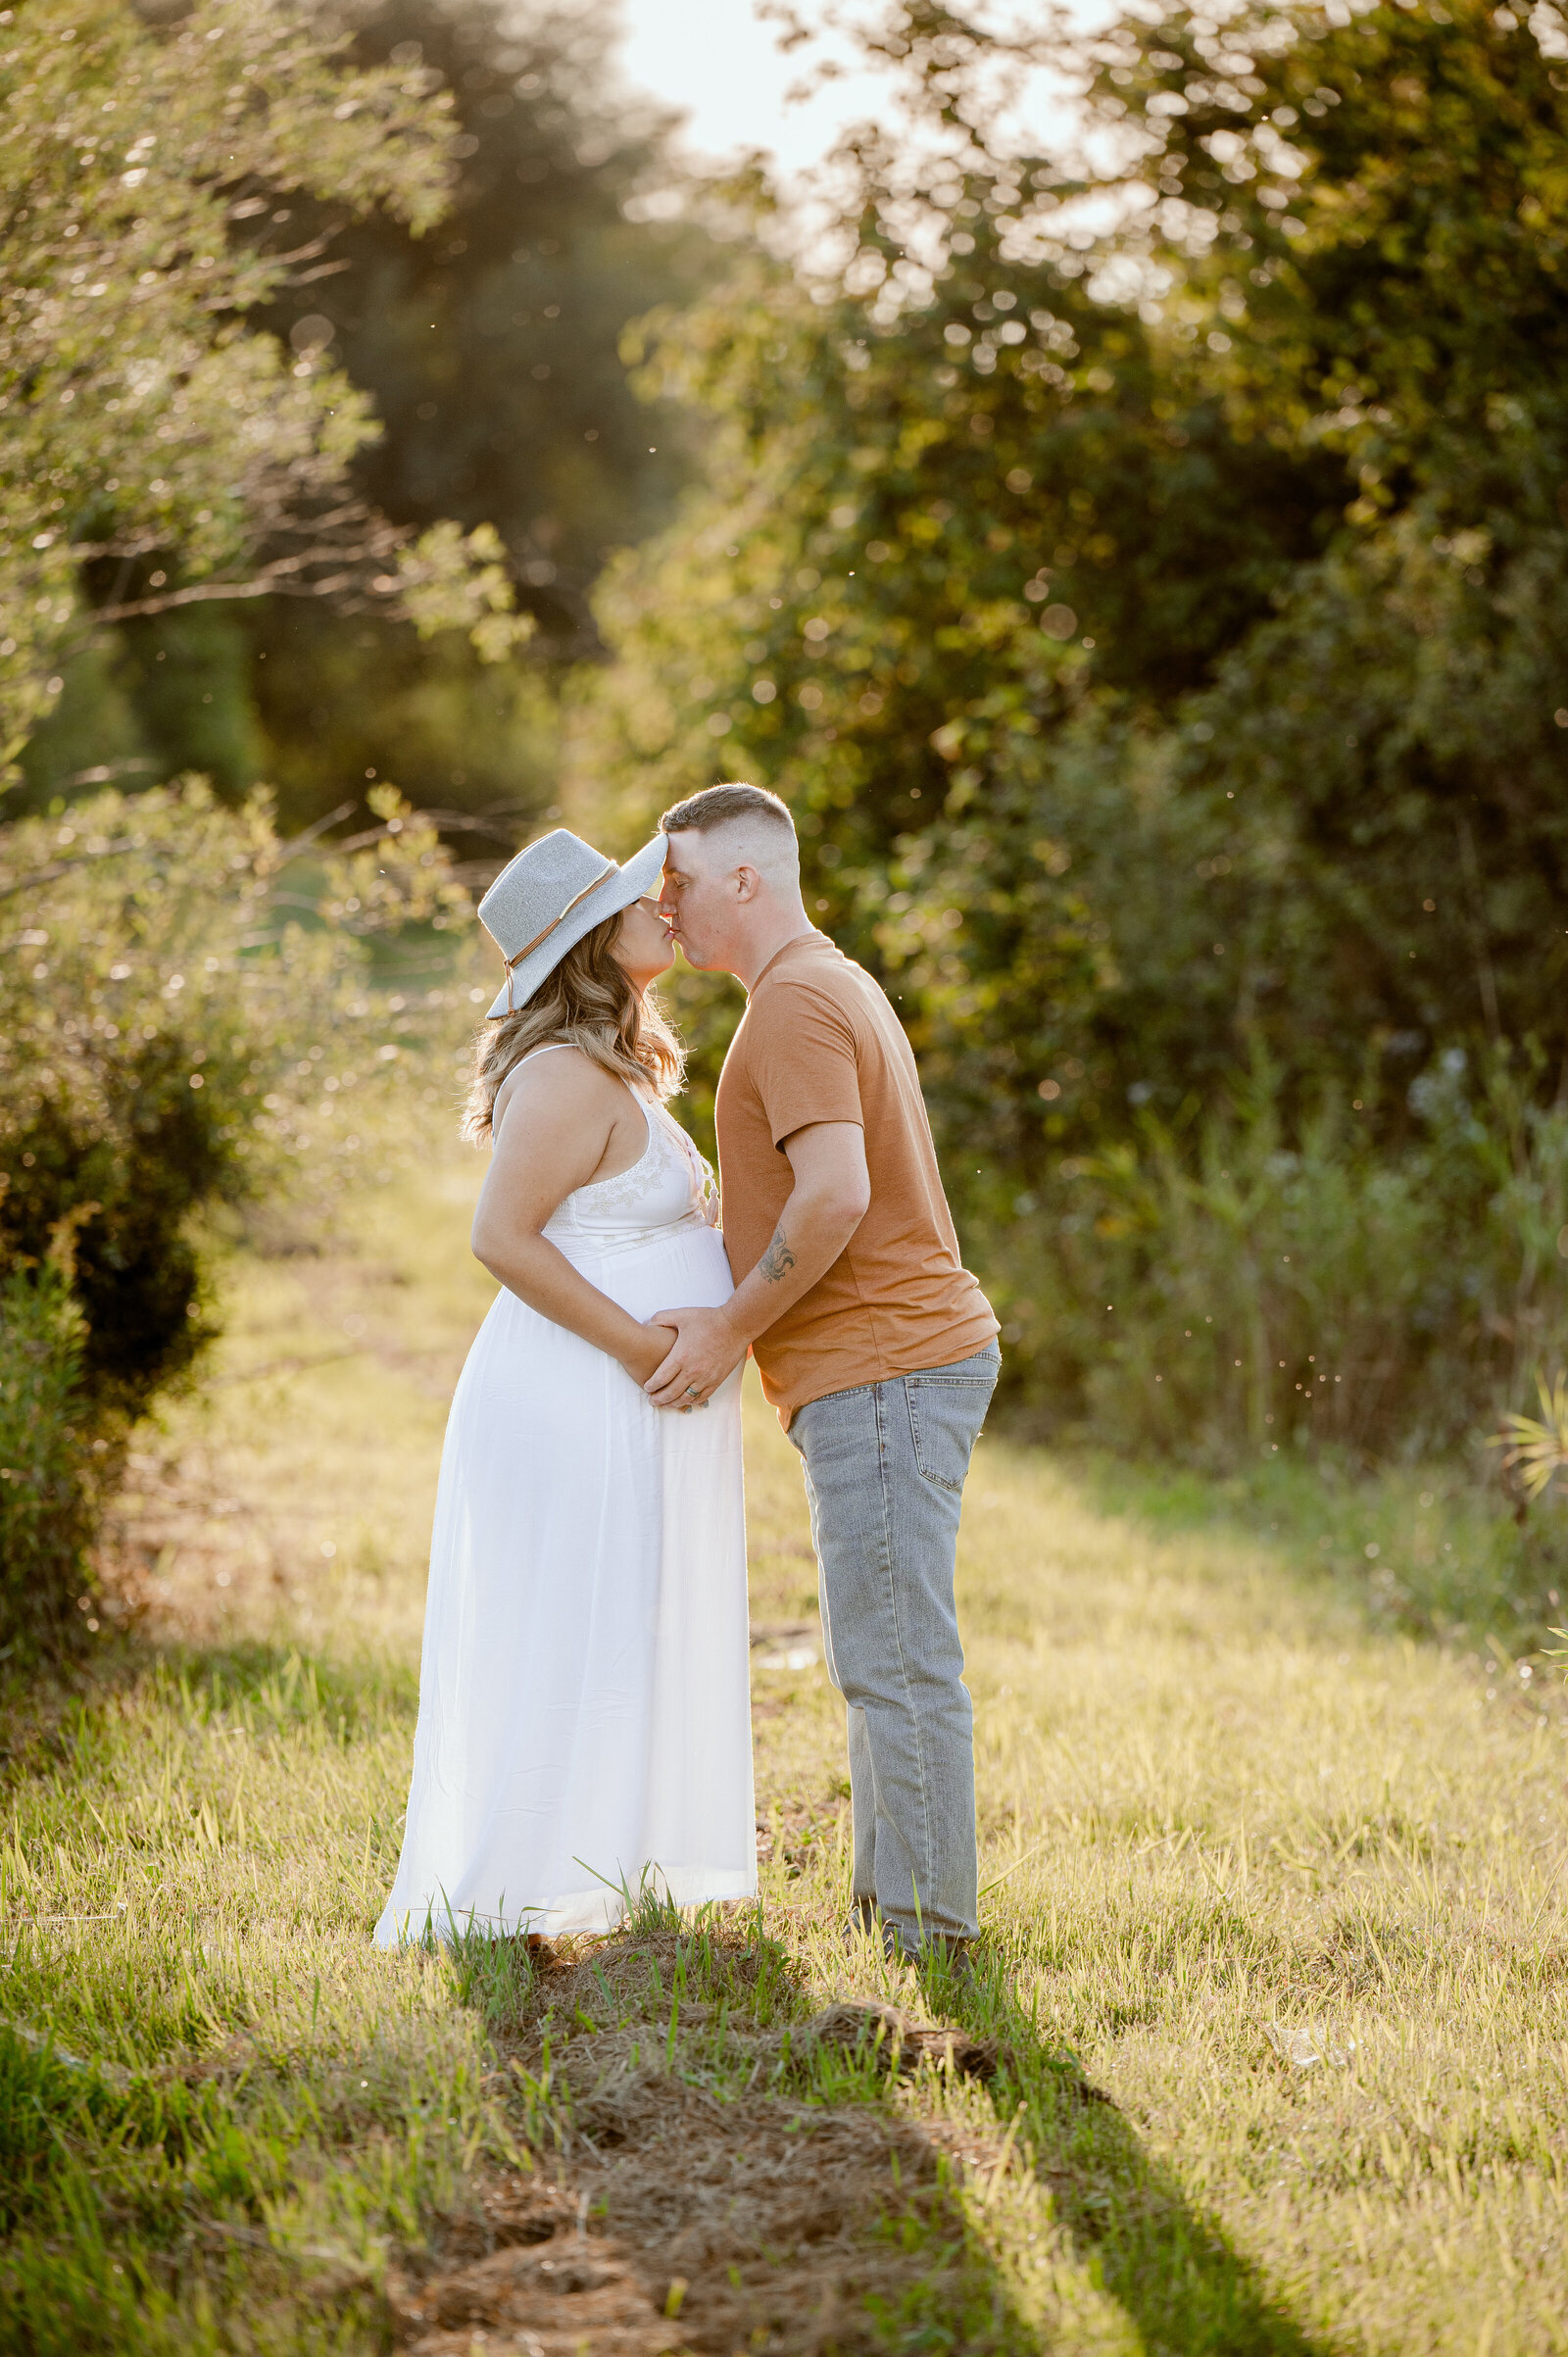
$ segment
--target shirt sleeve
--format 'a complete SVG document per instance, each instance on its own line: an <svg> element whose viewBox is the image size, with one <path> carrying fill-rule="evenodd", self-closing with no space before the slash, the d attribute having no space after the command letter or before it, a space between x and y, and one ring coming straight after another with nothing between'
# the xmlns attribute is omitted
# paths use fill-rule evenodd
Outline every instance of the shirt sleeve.
<svg viewBox="0 0 1568 2357"><path fill-rule="evenodd" d="M765 1004L753 1010L751 1071L775 1148L802 1128L821 1122L850 1122L864 1128L854 1028L843 1011L824 994L796 984L781 983L768 993Z"/></svg>

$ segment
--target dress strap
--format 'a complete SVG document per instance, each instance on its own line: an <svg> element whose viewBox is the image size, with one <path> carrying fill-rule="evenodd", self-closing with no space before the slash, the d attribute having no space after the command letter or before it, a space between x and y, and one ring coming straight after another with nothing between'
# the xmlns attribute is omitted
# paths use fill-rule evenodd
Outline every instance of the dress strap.
<svg viewBox="0 0 1568 2357"><path fill-rule="evenodd" d="M655 1103L628 1078L623 1075L625 1085L642 1111L650 1141L650 1145L657 1126Z"/></svg>
<svg viewBox="0 0 1568 2357"><path fill-rule="evenodd" d="M526 1063L558 1049L568 1049L573 1043L561 1041L546 1043L530 1051L510 1067L498 1086L498 1094Z"/></svg>

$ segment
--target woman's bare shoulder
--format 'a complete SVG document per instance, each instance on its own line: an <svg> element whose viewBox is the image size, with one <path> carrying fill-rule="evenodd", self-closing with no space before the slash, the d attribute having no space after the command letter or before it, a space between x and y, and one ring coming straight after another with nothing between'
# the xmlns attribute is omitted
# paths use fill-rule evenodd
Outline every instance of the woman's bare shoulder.
<svg viewBox="0 0 1568 2357"><path fill-rule="evenodd" d="M492 1111L492 1124L496 1126L511 1104L521 1101L540 1113L559 1117L588 1114L598 1107L613 1111L624 1094L623 1085L602 1066L570 1044L561 1043L543 1051L535 1051L519 1060L504 1078L497 1091Z"/></svg>

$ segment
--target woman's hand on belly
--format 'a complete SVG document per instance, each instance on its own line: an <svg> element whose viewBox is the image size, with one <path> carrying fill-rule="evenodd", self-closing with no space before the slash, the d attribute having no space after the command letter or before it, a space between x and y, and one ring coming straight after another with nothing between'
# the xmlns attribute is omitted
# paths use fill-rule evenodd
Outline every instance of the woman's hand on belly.
<svg viewBox="0 0 1568 2357"><path fill-rule="evenodd" d="M621 1356L621 1362L635 1381L646 1389L664 1362L679 1338L677 1330L672 1326L651 1321L638 1330L644 1339L640 1346L635 1345Z"/></svg>

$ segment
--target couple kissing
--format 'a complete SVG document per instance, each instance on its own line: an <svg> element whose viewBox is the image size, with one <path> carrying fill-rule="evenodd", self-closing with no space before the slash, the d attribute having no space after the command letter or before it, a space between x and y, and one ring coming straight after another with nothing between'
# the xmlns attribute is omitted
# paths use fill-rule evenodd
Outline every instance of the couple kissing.
<svg viewBox="0 0 1568 2357"><path fill-rule="evenodd" d="M464 1134L493 1150L473 1226L473 1250L501 1286L456 1387L439 1476L407 1831L377 1940L608 1930L644 1887L681 1905L747 1897L757 1889L739 1384L748 1350L803 1467L817 1560L826 1670L846 1702L854 1833L850 1921L911 1958L934 1946L958 1955L978 1931L972 1719L953 1594L962 1484L1000 1369L996 1316L959 1257L910 1048L884 992L807 917L794 823L783 801L752 785L719 785L674 806L652 841L621 866L561 828L517 854L479 905L507 972L479 1038ZM682 1050L652 995L678 945L694 967L732 973L748 994L716 1094L719 1182L666 1106L683 1079Z"/></svg>

